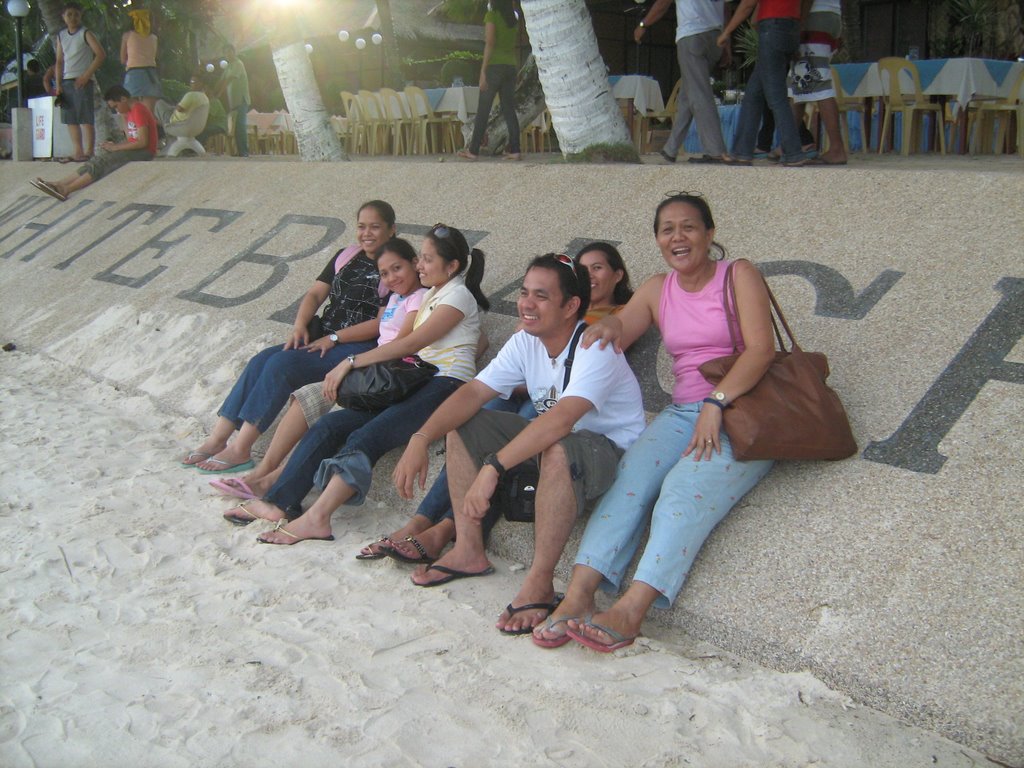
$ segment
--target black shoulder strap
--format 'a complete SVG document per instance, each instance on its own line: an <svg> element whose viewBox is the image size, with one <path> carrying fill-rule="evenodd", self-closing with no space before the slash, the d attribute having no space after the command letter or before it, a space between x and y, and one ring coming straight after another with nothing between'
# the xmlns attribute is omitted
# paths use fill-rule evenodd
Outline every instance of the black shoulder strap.
<svg viewBox="0 0 1024 768"><path fill-rule="evenodd" d="M562 392L566 389L570 380L571 372L577 346L580 339L584 331L588 327L586 323L582 323L577 328L570 342L568 355L564 364L564 376Z"/></svg>

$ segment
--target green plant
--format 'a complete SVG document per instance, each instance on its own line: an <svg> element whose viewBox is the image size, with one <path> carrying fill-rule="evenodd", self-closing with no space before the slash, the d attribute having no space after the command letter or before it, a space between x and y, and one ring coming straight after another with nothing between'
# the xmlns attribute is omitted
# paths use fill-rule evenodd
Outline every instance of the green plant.
<svg viewBox="0 0 1024 768"><path fill-rule="evenodd" d="M566 157L567 161L571 163L640 163L640 158L636 149L632 144L624 143L619 144L599 143L587 147L579 153L571 154Z"/></svg>
<svg viewBox="0 0 1024 768"><path fill-rule="evenodd" d="M950 0L950 16L958 30L963 49L963 54L967 57L973 57L977 54L983 53L982 48L983 40L995 17L996 12L994 0Z"/></svg>
<svg viewBox="0 0 1024 768"><path fill-rule="evenodd" d="M757 30L747 22L739 29L734 38L733 50L740 57L739 70L749 73L757 62L758 44L758 39Z"/></svg>
<svg viewBox="0 0 1024 768"><path fill-rule="evenodd" d="M161 82L162 91L164 99L172 103L177 104L189 89L188 85L178 80L163 78Z"/></svg>

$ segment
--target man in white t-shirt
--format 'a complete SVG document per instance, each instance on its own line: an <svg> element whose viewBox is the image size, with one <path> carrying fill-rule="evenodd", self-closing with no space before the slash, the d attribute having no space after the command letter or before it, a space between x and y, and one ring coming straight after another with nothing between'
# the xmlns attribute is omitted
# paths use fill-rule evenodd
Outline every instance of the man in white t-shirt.
<svg viewBox="0 0 1024 768"><path fill-rule="evenodd" d="M676 39L678 61L680 69L680 86L677 98L677 111L669 138L660 153L665 160L674 163L688 133L691 123L695 120L703 154L689 158L690 163L719 163L728 158L719 116L710 82L711 72L720 64L728 67L731 56L730 47L718 48L717 39L726 21L725 0L675 0L677 24ZM660 20L673 0L656 0L634 30L634 41L639 45L648 27Z"/></svg>
<svg viewBox="0 0 1024 768"><path fill-rule="evenodd" d="M526 461L540 464L536 493L535 554L521 589L498 619L497 628L507 634L527 634L556 607L552 574L577 518L587 502L600 497L613 481L621 454L635 441L645 424L640 388L624 357L594 344L589 350L575 344L590 297L589 273L566 256L550 254L533 259L526 271L517 304L522 330L514 334L484 370L445 401L411 439L393 475L402 498L412 498L416 479L423 488L428 464L429 443L446 435L449 486L456 523L456 545L433 564L419 569L412 579L419 586L433 586L463 578L493 573L484 548L483 527L494 493L506 471ZM515 387L525 385L538 413L538 418L530 422L515 414L480 409L495 396L508 397Z"/></svg>

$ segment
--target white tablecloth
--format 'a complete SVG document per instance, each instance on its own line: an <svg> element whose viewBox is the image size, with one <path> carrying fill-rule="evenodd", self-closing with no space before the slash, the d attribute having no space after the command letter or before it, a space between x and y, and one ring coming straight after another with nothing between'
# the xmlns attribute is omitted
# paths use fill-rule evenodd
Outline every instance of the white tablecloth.
<svg viewBox="0 0 1024 768"><path fill-rule="evenodd" d="M954 115L971 100L1002 98L1008 96L1024 67L1024 63L968 58L954 59L915 60L921 81L922 92L926 95L955 97ZM884 94L877 63L852 63L836 66L842 84L848 95L860 98L880 97ZM900 78L903 92L910 92L914 86L905 72Z"/></svg>
<svg viewBox="0 0 1024 768"><path fill-rule="evenodd" d="M638 75L625 75L621 76L610 76L609 81L612 86L612 95L617 99L631 99L635 110L640 113L663 110L665 105L658 81L650 77Z"/></svg>

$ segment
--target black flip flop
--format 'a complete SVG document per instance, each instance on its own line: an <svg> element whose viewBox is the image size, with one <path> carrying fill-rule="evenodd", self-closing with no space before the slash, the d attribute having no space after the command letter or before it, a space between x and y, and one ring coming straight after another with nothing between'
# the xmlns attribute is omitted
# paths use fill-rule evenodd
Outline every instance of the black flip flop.
<svg viewBox="0 0 1024 768"><path fill-rule="evenodd" d="M564 594L556 593L554 601L550 603L532 603L514 607L511 603L506 606L505 611L509 614L510 618L514 615L521 612L531 610L547 610L548 616L555 611L564 598ZM524 628L516 630L510 630L500 629L501 634L514 636L518 635L533 634L534 627Z"/></svg>
<svg viewBox="0 0 1024 768"><path fill-rule="evenodd" d="M449 583L455 580L489 575L495 572L494 566L488 566L483 570L476 572L471 572L458 570L435 564L427 565L427 570L436 570L447 575L443 578L432 582L423 584L413 583L421 587L434 587Z"/></svg>

